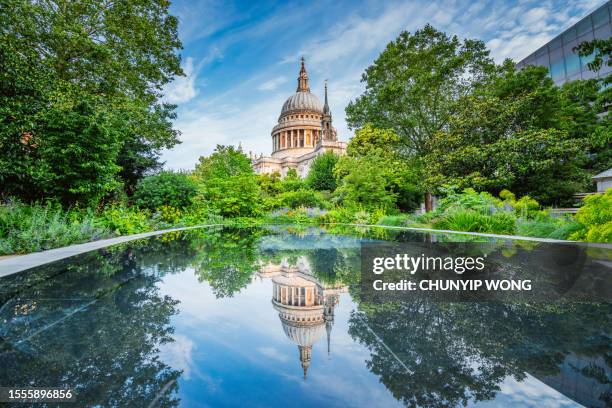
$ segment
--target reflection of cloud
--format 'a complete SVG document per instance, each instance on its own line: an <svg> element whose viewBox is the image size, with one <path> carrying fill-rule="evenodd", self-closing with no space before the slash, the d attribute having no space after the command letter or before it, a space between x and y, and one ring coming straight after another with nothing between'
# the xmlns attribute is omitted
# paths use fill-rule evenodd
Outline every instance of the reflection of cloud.
<svg viewBox="0 0 612 408"><path fill-rule="evenodd" d="M277 349L272 347L261 347L257 349L257 351L262 354L266 357L280 362L284 362L288 361L288 357Z"/></svg>
<svg viewBox="0 0 612 408"><path fill-rule="evenodd" d="M165 343L160 346L160 354L163 361L174 369L183 371L182 377L187 380L190 380L193 363L193 359L192 355L194 347L193 341L184 335L178 334L174 336L174 342Z"/></svg>
<svg viewBox="0 0 612 408"><path fill-rule="evenodd" d="M492 406L496 406L536 407L580 407L580 405L527 373L526 378L520 382L511 377L507 377L500 386L500 390L496 395L496 399L489 401L484 401L480 403L483 407Z"/></svg>

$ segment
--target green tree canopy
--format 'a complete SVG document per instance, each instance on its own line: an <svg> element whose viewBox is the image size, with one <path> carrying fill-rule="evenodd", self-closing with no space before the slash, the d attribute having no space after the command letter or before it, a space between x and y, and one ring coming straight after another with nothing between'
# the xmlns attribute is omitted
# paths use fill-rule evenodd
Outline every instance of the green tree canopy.
<svg viewBox="0 0 612 408"><path fill-rule="evenodd" d="M307 185L311 188L318 191L334 191L337 187L335 178L333 172L334 167L338 161L339 156L332 152L327 152L318 156L317 156L313 162L306 180Z"/></svg>
<svg viewBox="0 0 612 408"><path fill-rule="evenodd" d="M214 178L218 177L225 178L233 176L248 174L252 173L251 163L248 157L244 154L240 148L236 148L232 146L217 145L214 152L208 157L201 156L195 168L194 175L202 179Z"/></svg>
<svg viewBox="0 0 612 408"><path fill-rule="evenodd" d="M245 216L251 216L259 214L261 208L260 195L260 187L258 183L258 179L251 166L251 162L241 149L230 146L217 145L215 150L209 157L201 157L193 173L194 177L199 184L200 195L195 199L202 202L215 213L228 217Z"/></svg>
<svg viewBox="0 0 612 408"><path fill-rule="evenodd" d="M153 211L164 205L166 205L181 209L190 205L197 191L196 183L186 174L167 171L163 171L158 174L146 177L139 182L133 197L134 203L142 208L147 208Z"/></svg>
<svg viewBox="0 0 612 408"><path fill-rule="evenodd" d="M593 136L601 126L592 103L598 92L596 82L581 82L570 84L563 88L557 88L549 77L546 69L541 67L527 67L519 71L515 70L513 64L506 63L493 79L471 94L462 98L446 129L437 133L429 142L427 181L430 186L453 184L463 188L471 187L479 191L486 190L497 194L504 188L521 195L530 195L544 204L568 204L573 193L585 189L589 185L587 153L593 152Z"/></svg>
<svg viewBox="0 0 612 408"><path fill-rule="evenodd" d="M396 40L391 42L361 77L367 88L362 95L348 105L346 109L348 125L352 128L361 128L368 122L381 129L391 129L402 138L409 152L420 154L427 148L427 141L446 126L455 109L457 100L470 92L474 84L484 77L494 66L483 42L469 39L461 41L455 36L451 37L427 24L423 29L417 31L413 34L403 31Z"/></svg>
<svg viewBox="0 0 612 408"><path fill-rule="evenodd" d="M406 211L413 211L419 205L419 197L422 193L421 184L419 180L420 167L417 161L412 159L403 157L397 150L402 140L392 130L378 129L367 123L363 128L358 130L347 146L347 155L341 157L335 167L334 172L338 186L337 193L348 202L360 204L368 208L382 207L387 209L396 208Z"/></svg>
<svg viewBox="0 0 612 408"><path fill-rule="evenodd" d="M56 198L70 202L95 200L122 183L131 191L140 177L149 169L159 166L159 149L173 147L178 141L178 132L171 127L175 107L162 102L162 87L182 72L177 51L181 47L177 32L177 19L168 13L169 2L162 0L149 0L126 2L86 0L77 2L62 0L39 2L24 0L7 0L0 14L0 148L0 182L2 195L17 195L25 199ZM95 122L99 131L87 134L88 140L74 128L62 132L60 127L78 123L82 129ZM54 173L43 175L47 182L40 183L42 170ZM81 161L81 170L75 170L73 161ZM70 119L64 118L52 112L65 112ZM82 173L73 184L74 172ZM91 171L83 171L88 160ZM104 174L94 174L93 167ZM52 130L56 135L46 134Z"/></svg>

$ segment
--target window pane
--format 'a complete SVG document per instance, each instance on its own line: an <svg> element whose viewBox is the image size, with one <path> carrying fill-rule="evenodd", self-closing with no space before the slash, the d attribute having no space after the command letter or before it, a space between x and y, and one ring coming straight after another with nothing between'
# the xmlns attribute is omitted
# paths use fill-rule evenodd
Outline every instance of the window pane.
<svg viewBox="0 0 612 408"><path fill-rule="evenodd" d="M593 13L592 17L595 28L605 24L609 22L609 14L608 7L605 5Z"/></svg>
<svg viewBox="0 0 612 408"><path fill-rule="evenodd" d="M565 78L565 70L563 58L551 64L551 68L550 68L552 79L555 81L561 80Z"/></svg>
<svg viewBox="0 0 612 408"><path fill-rule="evenodd" d="M583 71L589 70L587 64L593 61L594 59L594 53L584 57L580 57L581 65Z"/></svg>
<svg viewBox="0 0 612 408"><path fill-rule="evenodd" d="M580 71L580 60L577 54L573 54L568 55L565 60L566 64L567 76L573 76L579 73Z"/></svg>
<svg viewBox="0 0 612 408"><path fill-rule="evenodd" d="M562 43L561 36L558 36L549 43L549 49L552 50L561 47Z"/></svg>
<svg viewBox="0 0 612 408"><path fill-rule="evenodd" d="M543 55L543 56L536 58L535 64L541 66L547 67L548 68L550 63L549 62L549 55L547 54Z"/></svg>
<svg viewBox="0 0 612 408"><path fill-rule="evenodd" d="M592 31L591 17L586 17L584 20L580 21L577 25L577 35L580 36L588 33Z"/></svg>
<svg viewBox="0 0 612 408"><path fill-rule="evenodd" d="M576 29L577 28L573 27L569 29L562 35L563 37L563 43L567 43L575 39L576 39Z"/></svg>

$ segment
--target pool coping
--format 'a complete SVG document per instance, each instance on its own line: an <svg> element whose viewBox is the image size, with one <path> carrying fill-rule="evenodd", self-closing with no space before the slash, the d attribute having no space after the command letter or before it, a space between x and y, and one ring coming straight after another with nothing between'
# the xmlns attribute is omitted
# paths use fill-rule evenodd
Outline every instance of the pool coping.
<svg viewBox="0 0 612 408"><path fill-rule="evenodd" d="M73 256L103 248L114 245L148 237L160 235L171 232L189 230L207 227L222 226L224 224L204 224L199 226L182 227L136 234L122 236L79 244L21 255L12 256L6 259L0 260L0 278L4 277L46 264L64 259Z"/></svg>
<svg viewBox="0 0 612 408"><path fill-rule="evenodd" d="M79 244L21 255L14 256L0 260L0 278L4 277L46 264L91 251L122 243L176 231L181 231L227 225L220 223L214 224L204 224L195 226L175 228L122 236ZM476 236L499 239L553 243L582 244L594 247L612 249L612 244L600 243L587 243L575 241L507 235L433 229L413 227L342 223L324 223L323 225L342 225L356 227L370 227L436 233Z"/></svg>

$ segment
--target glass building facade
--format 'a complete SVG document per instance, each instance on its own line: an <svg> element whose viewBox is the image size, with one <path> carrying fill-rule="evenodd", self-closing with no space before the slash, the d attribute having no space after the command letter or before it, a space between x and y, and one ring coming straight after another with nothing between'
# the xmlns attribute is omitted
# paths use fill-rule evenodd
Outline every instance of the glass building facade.
<svg viewBox="0 0 612 408"><path fill-rule="evenodd" d="M554 82L559 85L572 80L602 77L609 75L612 69L604 63L599 72L590 71L586 65L594 58L590 56L581 58L573 50L578 44L595 39L606 39L612 37L612 26L611 22L612 10L612 1L608 1L546 44L516 64L519 69L527 65L537 65L547 67Z"/></svg>

